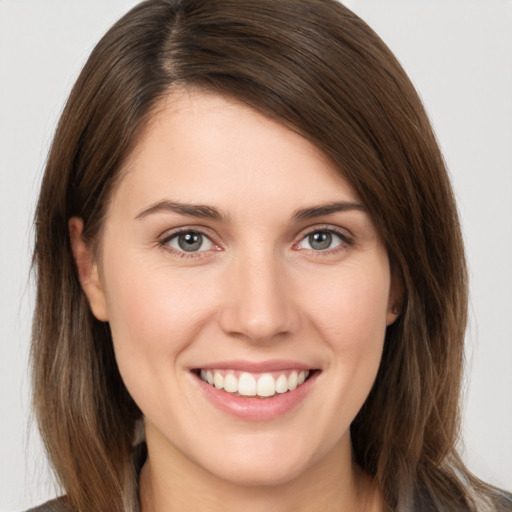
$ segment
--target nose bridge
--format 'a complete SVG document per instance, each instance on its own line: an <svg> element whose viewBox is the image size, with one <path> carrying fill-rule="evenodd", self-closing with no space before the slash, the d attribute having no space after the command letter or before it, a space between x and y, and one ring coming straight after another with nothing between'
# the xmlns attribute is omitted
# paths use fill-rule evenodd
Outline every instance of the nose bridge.
<svg viewBox="0 0 512 512"><path fill-rule="evenodd" d="M270 340L278 335L289 334L297 328L299 317L290 296L284 264L273 252L270 247L260 248L248 254L240 255L233 263L230 270L225 305L221 314L221 325L225 332L242 336L253 341L260 341Z"/></svg>

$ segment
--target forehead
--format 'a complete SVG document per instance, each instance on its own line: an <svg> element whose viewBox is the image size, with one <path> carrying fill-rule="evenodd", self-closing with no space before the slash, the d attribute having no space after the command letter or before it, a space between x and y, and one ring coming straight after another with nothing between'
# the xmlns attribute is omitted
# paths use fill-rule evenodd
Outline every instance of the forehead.
<svg viewBox="0 0 512 512"><path fill-rule="evenodd" d="M132 217L145 208L160 201L174 201L209 205L229 215L237 215L242 220L257 211L290 216L292 211L317 204L340 201L359 202L357 195L338 169L322 151L295 131L234 99L200 91L181 90L172 93L161 100L145 127L125 165L110 204L110 211L114 209Z"/></svg>

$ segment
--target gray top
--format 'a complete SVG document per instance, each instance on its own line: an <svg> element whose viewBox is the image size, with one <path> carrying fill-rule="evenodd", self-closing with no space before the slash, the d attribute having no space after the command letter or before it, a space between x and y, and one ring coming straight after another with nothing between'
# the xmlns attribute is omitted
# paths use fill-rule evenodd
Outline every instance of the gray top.
<svg viewBox="0 0 512 512"><path fill-rule="evenodd" d="M70 512L68 508L67 508L65 504L65 500L62 496L61 498L57 498L47 502L46 503L34 508L32 508L26 512Z"/></svg>

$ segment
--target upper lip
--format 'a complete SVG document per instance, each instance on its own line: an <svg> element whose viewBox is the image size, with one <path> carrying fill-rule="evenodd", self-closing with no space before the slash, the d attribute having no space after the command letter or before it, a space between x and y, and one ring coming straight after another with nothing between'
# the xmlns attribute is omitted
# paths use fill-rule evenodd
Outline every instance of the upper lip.
<svg viewBox="0 0 512 512"><path fill-rule="evenodd" d="M279 360L258 361L232 360L222 361L218 361L199 366L193 369L213 370L218 369L228 369L248 372L253 373L260 373L284 370L313 370L312 366L307 364L291 360Z"/></svg>

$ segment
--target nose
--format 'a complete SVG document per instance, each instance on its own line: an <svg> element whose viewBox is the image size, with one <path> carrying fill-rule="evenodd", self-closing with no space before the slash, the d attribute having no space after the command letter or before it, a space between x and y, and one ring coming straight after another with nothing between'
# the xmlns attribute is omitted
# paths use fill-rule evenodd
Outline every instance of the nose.
<svg viewBox="0 0 512 512"><path fill-rule="evenodd" d="M290 283L283 266L270 255L266 256L254 254L246 258L241 258L234 262L230 269L225 298L224 305L220 314L220 325L224 332L230 335L240 337L252 342L269 342L290 335L298 330L300 322L300 315L291 295Z"/></svg>

